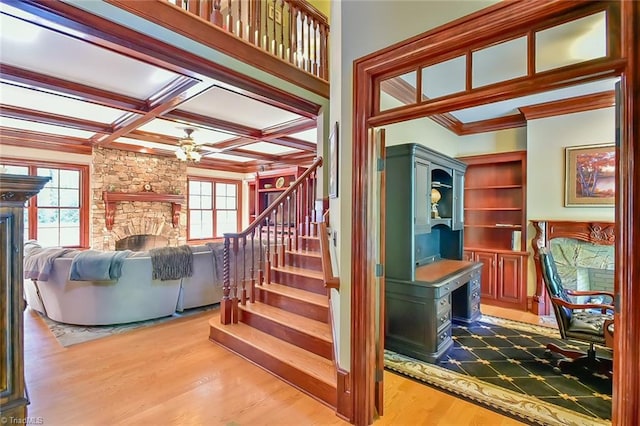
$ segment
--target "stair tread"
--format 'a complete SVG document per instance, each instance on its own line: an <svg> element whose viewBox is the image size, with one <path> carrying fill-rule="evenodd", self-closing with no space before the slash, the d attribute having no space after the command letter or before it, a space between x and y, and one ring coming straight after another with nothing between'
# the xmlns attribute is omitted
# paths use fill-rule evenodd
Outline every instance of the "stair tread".
<svg viewBox="0 0 640 426"><path fill-rule="evenodd" d="M329 324L312 319L266 304L259 302L243 304L239 307L246 311L267 317L276 322L306 334L328 342L332 342L332 334Z"/></svg>
<svg viewBox="0 0 640 426"><path fill-rule="evenodd" d="M267 291L283 295L310 303L316 305L324 307L328 307L328 300L327 296L301 289L273 282L256 287L258 288Z"/></svg>
<svg viewBox="0 0 640 426"><path fill-rule="evenodd" d="M321 254L319 251L309 250L286 250L285 252L287 253L305 256L313 257L317 258L321 258Z"/></svg>
<svg viewBox="0 0 640 426"><path fill-rule="evenodd" d="M336 371L332 360L327 359L263 332L246 324L241 323L224 325L220 323L220 316L216 316L209 321L210 326L216 328L241 340L247 344L263 352L270 354L279 360L297 369L305 372L309 375L333 387L337 387L337 382Z"/></svg>
<svg viewBox="0 0 640 426"><path fill-rule="evenodd" d="M309 269L296 267L286 265L284 266L280 266L276 267L272 266L271 269L273 271L278 271L290 273L303 276L322 280L323 276L322 272Z"/></svg>

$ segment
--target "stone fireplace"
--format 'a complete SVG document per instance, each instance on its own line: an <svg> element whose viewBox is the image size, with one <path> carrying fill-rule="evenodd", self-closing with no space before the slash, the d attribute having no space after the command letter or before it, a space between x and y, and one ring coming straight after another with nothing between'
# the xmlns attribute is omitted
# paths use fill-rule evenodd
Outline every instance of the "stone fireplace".
<svg viewBox="0 0 640 426"><path fill-rule="evenodd" d="M93 149L91 173L92 197L91 220L91 248L98 250L115 250L117 241L136 235L145 235L151 244L162 246L177 246L186 243L186 207L181 210L179 201L187 191L187 164L175 158L157 156L108 148L97 147ZM144 190L147 183L152 188ZM105 194L110 203L105 203Z"/></svg>

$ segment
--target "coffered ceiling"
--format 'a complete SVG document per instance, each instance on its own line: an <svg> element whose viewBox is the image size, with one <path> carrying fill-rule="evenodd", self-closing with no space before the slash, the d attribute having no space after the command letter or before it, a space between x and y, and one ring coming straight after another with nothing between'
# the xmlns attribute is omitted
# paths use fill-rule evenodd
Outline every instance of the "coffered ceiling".
<svg viewBox="0 0 640 426"><path fill-rule="evenodd" d="M310 162L316 151L316 118L314 113L268 99L263 96L189 70L181 69L139 54L133 55L125 47L102 41L3 3L1 7L0 131L2 135L2 155L10 155L14 146L31 147L90 154L93 146L109 147L161 155L175 155L179 140L185 137L185 129L194 129L192 135L202 156L200 167L234 171L251 171L263 166Z"/></svg>

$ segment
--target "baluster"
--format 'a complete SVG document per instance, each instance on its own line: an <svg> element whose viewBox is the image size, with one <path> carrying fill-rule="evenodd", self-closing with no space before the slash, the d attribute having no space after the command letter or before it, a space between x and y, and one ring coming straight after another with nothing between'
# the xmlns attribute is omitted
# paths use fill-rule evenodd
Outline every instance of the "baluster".
<svg viewBox="0 0 640 426"><path fill-rule="evenodd" d="M284 0L280 0L280 21L281 19L280 28L280 45L279 49L278 56L283 59L285 58L284 45L284 29L285 25L284 12Z"/></svg>
<svg viewBox="0 0 640 426"><path fill-rule="evenodd" d="M238 253L239 247L239 242L238 237L234 237L233 244L233 248L232 255L234 267L234 276L232 282L231 290L232 296L232 320L233 324L238 323L239 316L238 303L238 271L239 257Z"/></svg>
<svg viewBox="0 0 640 426"><path fill-rule="evenodd" d="M253 303L255 302L255 293L256 289L255 270L255 227L251 232L251 242L250 246L251 252L250 277L250 302Z"/></svg>
<svg viewBox="0 0 640 426"><path fill-rule="evenodd" d="M232 26L232 0L227 0L227 12L225 18L225 26L227 31L233 33Z"/></svg>
<svg viewBox="0 0 640 426"><path fill-rule="evenodd" d="M309 72L311 71L311 24L312 26L311 20L312 20L311 16L307 15L306 18L307 34L305 46L306 57L305 66L305 70Z"/></svg>
<svg viewBox="0 0 640 426"><path fill-rule="evenodd" d="M232 316L231 314L232 304L230 298L230 272L229 268L230 244L229 237L225 236L224 238L223 259L223 296L221 302L221 324L230 324Z"/></svg>
<svg viewBox="0 0 640 426"><path fill-rule="evenodd" d="M246 274L246 235L242 239L242 282L241 280L242 286L240 296L240 300L242 305L246 305L247 296L246 287L246 283L247 279Z"/></svg>
<svg viewBox="0 0 640 426"><path fill-rule="evenodd" d="M264 263L264 249L262 239L262 230L263 226L261 222L258 227L259 249L259 272L258 281L259 285L263 285L264 283L264 272L265 268Z"/></svg>
<svg viewBox="0 0 640 426"><path fill-rule="evenodd" d="M294 244L295 250L299 250L298 232L298 228L300 221L299 222L298 212L299 194L298 187L294 191L293 196L294 204Z"/></svg>
<svg viewBox="0 0 640 426"><path fill-rule="evenodd" d="M194 14L198 16L199 2L198 0L190 0L187 2L188 10L189 12Z"/></svg>
<svg viewBox="0 0 640 426"><path fill-rule="evenodd" d="M287 198L287 248L290 252L292 250L291 237L291 218L292 220L291 211L291 198L290 194Z"/></svg>
<svg viewBox="0 0 640 426"><path fill-rule="evenodd" d="M284 207L284 203L281 202L279 206L281 222L281 230L280 253L280 266L285 266L285 226Z"/></svg>
<svg viewBox="0 0 640 426"><path fill-rule="evenodd" d="M300 69L305 69L306 58L305 55L305 43L306 45L305 29L306 15L302 12L300 16L301 20L301 24L300 35L301 36L300 61L298 65Z"/></svg>
<svg viewBox="0 0 640 426"><path fill-rule="evenodd" d="M297 37L298 19L298 11L294 4L290 4L290 30L289 34L290 42L289 47L290 45L289 59L290 63L297 66L297 51L298 49L297 45L298 41Z"/></svg>
<svg viewBox="0 0 640 426"><path fill-rule="evenodd" d="M312 73L317 76L318 74L318 23L316 19L314 19L313 22L313 60Z"/></svg>
<svg viewBox="0 0 640 426"><path fill-rule="evenodd" d="M237 30L237 35L240 39L241 38L243 37L242 12L242 1L237 1L238 7L238 17L236 26Z"/></svg>
<svg viewBox="0 0 640 426"><path fill-rule="evenodd" d="M310 236L317 236L317 226L318 218L316 217L315 204L315 183L316 185L315 172L311 176L310 185L311 183L310 206L311 225L310 232Z"/></svg>
<svg viewBox="0 0 640 426"><path fill-rule="evenodd" d="M213 0L213 11L211 15L210 21L215 25L221 27L223 26L223 17L221 11L221 0Z"/></svg>
<svg viewBox="0 0 640 426"><path fill-rule="evenodd" d="M266 5L264 15L263 14L264 22L264 31L263 31L261 39L262 43L262 48L263 50L268 51L268 25L269 19L268 15L269 11L269 4L265 2L264 4Z"/></svg>
<svg viewBox="0 0 640 426"><path fill-rule="evenodd" d="M270 284L271 255L270 250L271 245L270 238L271 240L270 223L270 218L268 215L266 219L267 221L267 242L266 246L265 267L265 283Z"/></svg>
<svg viewBox="0 0 640 426"><path fill-rule="evenodd" d="M328 80L328 62L327 39L327 29L325 25L320 25L320 45L321 65L321 69L319 74L322 79Z"/></svg>

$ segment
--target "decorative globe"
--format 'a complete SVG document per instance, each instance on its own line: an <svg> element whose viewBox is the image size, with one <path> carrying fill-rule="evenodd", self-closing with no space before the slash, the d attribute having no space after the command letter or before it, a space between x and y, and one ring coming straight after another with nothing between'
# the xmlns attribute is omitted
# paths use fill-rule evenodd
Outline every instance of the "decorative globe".
<svg viewBox="0 0 640 426"><path fill-rule="evenodd" d="M432 204L436 204L440 201L441 197L441 195L440 193L437 189L433 188L431 190L431 202Z"/></svg>

